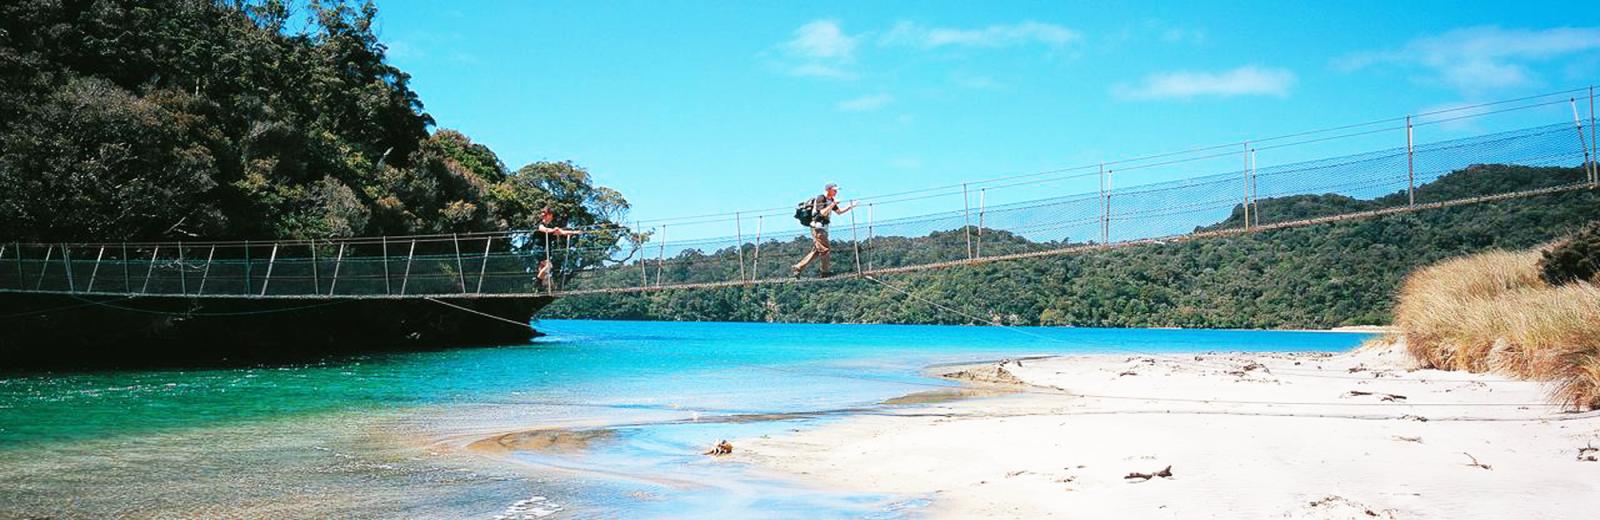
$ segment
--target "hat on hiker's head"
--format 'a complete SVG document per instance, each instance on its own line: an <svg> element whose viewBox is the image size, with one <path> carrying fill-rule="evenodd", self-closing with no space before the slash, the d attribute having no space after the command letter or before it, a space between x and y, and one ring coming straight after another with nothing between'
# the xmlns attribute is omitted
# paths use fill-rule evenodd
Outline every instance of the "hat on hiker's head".
<svg viewBox="0 0 1600 520"><path fill-rule="evenodd" d="M837 189L837 185L834 183L829 182L825 186L825 191L828 190L833 190Z"/></svg>

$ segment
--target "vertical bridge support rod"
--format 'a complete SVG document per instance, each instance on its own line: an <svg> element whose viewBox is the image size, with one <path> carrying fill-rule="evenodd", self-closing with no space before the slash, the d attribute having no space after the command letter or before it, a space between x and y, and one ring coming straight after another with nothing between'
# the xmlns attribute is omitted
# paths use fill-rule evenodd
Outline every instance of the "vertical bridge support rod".
<svg viewBox="0 0 1600 520"><path fill-rule="evenodd" d="M964 208L963 212L964 224L964 229L966 241L967 256L968 260L973 259L973 246L970 213L970 199L968 195L967 183L962 183L963 202Z"/></svg>
<svg viewBox="0 0 1600 520"><path fill-rule="evenodd" d="M662 240L660 244L660 248L658 254L658 265L656 283L657 288L661 285L662 275L664 268L664 254L666 243L666 237L667 225L663 224L661 229L662 235Z"/></svg>
<svg viewBox="0 0 1600 520"><path fill-rule="evenodd" d="M187 295L187 291L186 272L187 266L185 262L183 242L178 242L178 268L180 276L180 290L182 294Z"/></svg>
<svg viewBox="0 0 1600 520"><path fill-rule="evenodd" d="M981 247L982 245L982 237L985 225L986 203L986 188L980 188L979 212L978 219L977 235L975 251L975 257L981 259L982 255Z"/></svg>
<svg viewBox="0 0 1600 520"><path fill-rule="evenodd" d="M406 262L406 267L404 271L400 292L401 296L406 294L409 280L409 275L413 262L416 243L416 239L411 239Z"/></svg>
<svg viewBox="0 0 1600 520"><path fill-rule="evenodd" d="M392 294L390 268L387 249L387 236L381 236L382 258L383 268L385 279L385 294Z"/></svg>
<svg viewBox="0 0 1600 520"><path fill-rule="evenodd" d="M204 290L208 277L211 266L213 262L216 249L216 245L214 243L211 247L207 257L206 263L202 273L202 278L197 291L197 295L203 295Z"/></svg>
<svg viewBox="0 0 1600 520"><path fill-rule="evenodd" d="M1408 115L1406 118L1406 127L1408 175L1408 207L1415 207L1414 155L1414 128L1412 122L1412 117Z"/></svg>
<svg viewBox="0 0 1600 520"><path fill-rule="evenodd" d="M460 292L463 294L467 293L464 269L464 263L462 257L460 246L459 236L453 233L452 237L454 244L459 282L460 282Z"/></svg>
<svg viewBox="0 0 1600 520"><path fill-rule="evenodd" d="M873 271L874 268L872 252L872 242L874 235L874 211L875 203L869 203L868 208L868 219L867 246L867 271Z"/></svg>
<svg viewBox="0 0 1600 520"><path fill-rule="evenodd" d="M36 286L35 290L41 290L42 286L50 259L53 255L54 245L47 246L47 252L41 264L40 274Z"/></svg>
<svg viewBox="0 0 1600 520"><path fill-rule="evenodd" d="M742 235L742 215L738 212L735 213L736 234L739 268L739 273L741 282L748 282L749 278L747 277Z"/></svg>
<svg viewBox="0 0 1600 520"><path fill-rule="evenodd" d="M1575 98L1569 98L1569 103L1572 109L1575 124L1582 149L1584 153L1584 161L1586 165L1591 163L1592 154L1584 132L1583 123L1576 106ZM1591 174L1591 184L1594 176Z"/></svg>
<svg viewBox="0 0 1600 520"><path fill-rule="evenodd" d="M1109 246L1108 231L1109 205L1109 199L1108 188L1109 184L1103 162L1099 165L1100 197L1101 206L1100 225L1101 229L1100 238L1100 244L1103 246Z"/></svg>
<svg viewBox="0 0 1600 520"><path fill-rule="evenodd" d="M764 225L764 215L758 215L754 249L751 267L751 279L754 280L760 277L759 259L760 257L761 239Z"/></svg>
<svg viewBox="0 0 1600 520"><path fill-rule="evenodd" d="M267 271L263 280L263 285L260 293L261 297L266 295L270 281L270 278L275 264L275 260L279 245L274 242L269 258L269 262L267 267Z"/></svg>
<svg viewBox="0 0 1600 520"><path fill-rule="evenodd" d="M857 232L857 221L855 212L851 212L851 239L853 251L855 267L858 276L863 275L860 253L860 243Z"/></svg>
<svg viewBox="0 0 1600 520"><path fill-rule="evenodd" d="M1250 152L1249 141L1243 142L1244 150L1243 193L1242 215L1243 217L1243 229L1247 232L1250 228L1250 206L1251 202L1250 191Z"/></svg>
<svg viewBox="0 0 1600 520"><path fill-rule="evenodd" d="M63 244L62 247L63 248L62 261L64 266L66 278L69 286L69 292L76 292L75 285L73 281L71 260L70 259L70 246Z"/></svg>
<svg viewBox="0 0 1600 520"><path fill-rule="evenodd" d="M91 277L86 288L86 292L93 292L94 283L96 279L99 268L105 252L105 246L102 245L99 249L93 269L91 273ZM0 256L3 256L4 247L0 245Z"/></svg>
<svg viewBox="0 0 1600 520"><path fill-rule="evenodd" d="M132 293L131 287L130 264L130 257L128 251L127 242L121 243L121 251L120 260L122 267L125 288L124 292L128 294ZM19 286L21 272L19 262Z"/></svg>
<svg viewBox="0 0 1600 520"><path fill-rule="evenodd" d="M330 281L330 288L328 293L330 297L335 294L337 282L338 280L342 265L342 259L348 242L341 242L336 257L333 275Z"/></svg>
<svg viewBox="0 0 1600 520"><path fill-rule="evenodd" d="M149 293L149 286L153 274L154 264L159 253L160 247L159 245L154 248L150 259L147 265L147 271L140 293L145 294Z"/></svg>
<svg viewBox="0 0 1600 520"><path fill-rule="evenodd" d="M492 235L486 238L484 251L482 257L482 261L480 265L480 271L475 292L481 294L484 280L485 277L493 240Z"/></svg>

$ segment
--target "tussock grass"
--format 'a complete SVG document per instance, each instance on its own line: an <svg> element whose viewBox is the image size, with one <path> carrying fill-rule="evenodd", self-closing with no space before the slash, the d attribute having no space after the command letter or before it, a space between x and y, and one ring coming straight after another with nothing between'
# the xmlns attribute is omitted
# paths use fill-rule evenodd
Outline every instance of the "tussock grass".
<svg viewBox="0 0 1600 520"><path fill-rule="evenodd" d="M1426 365L1442 369L1503 373L1519 378L1556 383L1551 400L1578 409L1600 408L1600 288L1585 280L1553 287L1540 278L1538 251L1520 252L1496 251L1449 260L1418 270L1408 277L1401 289L1395 315L1410 354Z"/></svg>

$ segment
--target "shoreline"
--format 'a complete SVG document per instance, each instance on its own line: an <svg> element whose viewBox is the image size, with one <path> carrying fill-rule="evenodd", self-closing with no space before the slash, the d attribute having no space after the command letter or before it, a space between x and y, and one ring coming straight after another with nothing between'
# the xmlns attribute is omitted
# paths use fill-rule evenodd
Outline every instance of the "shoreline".
<svg viewBox="0 0 1600 520"><path fill-rule="evenodd" d="M1400 345L1392 342L1342 353L1219 353L1148 356L1111 354L1065 356L925 368L974 390L1008 388L1013 391L979 399L934 400L764 438L735 439L735 459L749 463L753 472L843 491L891 494L930 500L923 512L935 517L1022 517L1547 518L1600 508L1600 463L1581 460L1582 448L1600 444L1600 413L1566 413L1545 401L1545 385L1492 375L1417 369ZM1170 467L1170 477L1126 478L1136 473L1158 475Z"/></svg>

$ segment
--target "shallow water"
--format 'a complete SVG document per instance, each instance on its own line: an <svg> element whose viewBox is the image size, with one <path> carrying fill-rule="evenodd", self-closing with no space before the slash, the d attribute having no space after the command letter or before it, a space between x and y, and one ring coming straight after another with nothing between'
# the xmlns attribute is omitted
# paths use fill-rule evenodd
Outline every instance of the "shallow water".
<svg viewBox="0 0 1600 520"><path fill-rule="evenodd" d="M1045 354L1235 351L1331 351L1351 349L1369 336L1360 334L1259 331L959 327L955 326L816 325L569 321L545 320L537 326L551 335L529 345L341 358L315 364L281 367L6 376L0 382L0 516L374 516L525 517L838 516L891 518L915 515L927 497L856 495L755 478L738 464L699 455L718 440L777 433L885 405L885 400L951 385L919 374L927 365ZM553 428L591 432L576 436L533 435L511 450L465 449L473 442L512 433Z"/></svg>

